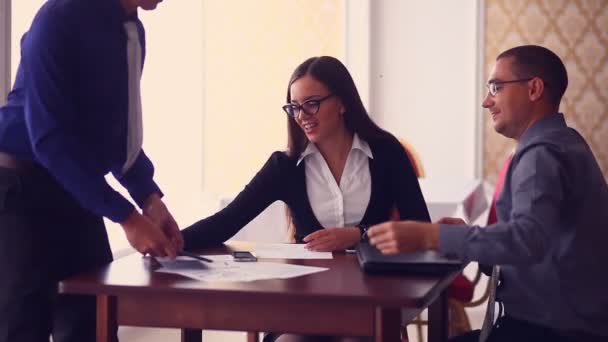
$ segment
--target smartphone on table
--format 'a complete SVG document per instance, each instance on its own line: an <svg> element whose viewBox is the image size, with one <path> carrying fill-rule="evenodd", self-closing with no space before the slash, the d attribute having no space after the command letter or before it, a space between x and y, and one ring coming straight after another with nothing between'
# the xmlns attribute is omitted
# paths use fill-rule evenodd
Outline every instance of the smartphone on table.
<svg viewBox="0 0 608 342"><path fill-rule="evenodd" d="M243 262L253 262L257 261L257 257L255 255L248 251L233 251L233 253L232 253L234 261Z"/></svg>

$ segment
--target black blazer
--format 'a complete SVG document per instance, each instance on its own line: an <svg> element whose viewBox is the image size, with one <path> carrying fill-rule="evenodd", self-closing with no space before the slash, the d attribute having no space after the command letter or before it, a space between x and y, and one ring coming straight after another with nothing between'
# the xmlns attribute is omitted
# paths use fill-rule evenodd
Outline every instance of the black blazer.
<svg viewBox="0 0 608 342"><path fill-rule="evenodd" d="M306 235L323 228L313 213L306 190L304 161L296 166L297 159L290 157L284 152L274 152L262 168L251 181L228 206L215 214L195 223L183 231L186 249L197 248L219 244L227 240L274 202L278 200L283 201L290 208L296 230L296 241L301 242ZM401 219L424 221L430 221L430 217L413 168L403 147L393 135L367 141L372 151L373 159L369 160L371 179L371 197L361 223L371 225L383 222L389 219L393 206L398 209Z"/></svg>

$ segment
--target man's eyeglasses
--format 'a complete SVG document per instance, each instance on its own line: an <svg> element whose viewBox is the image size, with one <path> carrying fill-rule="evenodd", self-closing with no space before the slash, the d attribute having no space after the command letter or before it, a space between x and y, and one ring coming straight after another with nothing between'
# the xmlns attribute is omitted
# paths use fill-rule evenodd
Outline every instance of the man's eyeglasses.
<svg viewBox="0 0 608 342"><path fill-rule="evenodd" d="M302 111L308 115L312 115L316 114L319 110L321 103L325 100L333 96L333 93L326 96L318 99L311 99L304 102L298 105L293 103L287 104L282 107L286 114L294 118L298 117L300 115L300 111Z"/></svg>
<svg viewBox="0 0 608 342"><path fill-rule="evenodd" d="M520 79L505 81L494 80L487 83L486 86L491 96L495 96L502 87L503 85L513 83L527 82L533 79L533 77L530 78Z"/></svg>

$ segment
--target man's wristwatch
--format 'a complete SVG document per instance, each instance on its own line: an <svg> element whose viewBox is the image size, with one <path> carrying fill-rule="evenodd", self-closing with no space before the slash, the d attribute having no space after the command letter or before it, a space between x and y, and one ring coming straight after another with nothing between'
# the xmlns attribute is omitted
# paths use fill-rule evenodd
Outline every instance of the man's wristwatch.
<svg viewBox="0 0 608 342"><path fill-rule="evenodd" d="M355 226L360 230L361 235L360 242L369 242L369 238L368 237L367 232L369 228L369 225L363 224L359 224Z"/></svg>

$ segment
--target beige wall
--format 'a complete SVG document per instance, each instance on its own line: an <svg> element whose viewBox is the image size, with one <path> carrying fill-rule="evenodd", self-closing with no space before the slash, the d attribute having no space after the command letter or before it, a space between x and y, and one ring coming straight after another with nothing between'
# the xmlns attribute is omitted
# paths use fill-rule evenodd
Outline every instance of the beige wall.
<svg viewBox="0 0 608 342"><path fill-rule="evenodd" d="M280 110L285 101L288 80L295 67L310 56L329 55L344 59L344 3L339 0L261 0L252 1L224 0L220 1L205 1L203 18L205 50L203 69L205 73L203 139L203 189L212 196L241 190L274 151L286 149L286 115Z"/></svg>
<svg viewBox="0 0 608 342"><path fill-rule="evenodd" d="M590 145L604 173L608 178L608 0L560 0L540 1L486 0L485 5L485 62L487 75L499 53L513 46L525 44L537 44L546 46L558 54L565 63L569 76L569 85L560 109L565 115L569 125L577 129L585 138ZM494 132L489 116L484 114L484 175L490 179L494 180L506 156L513 147L513 142Z"/></svg>
<svg viewBox="0 0 608 342"><path fill-rule="evenodd" d="M421 0L415 1L371 1L371 32L370 113L378 124L400 138L406 139L417 151L422 161L427 178L437 181L448 180L452 182L477 177L476 161L479 156L476 149L478 134L476 130L480 111L476 97L479 81L477 69L481 62L477 50L479 7L476 1Z"/></svg>

